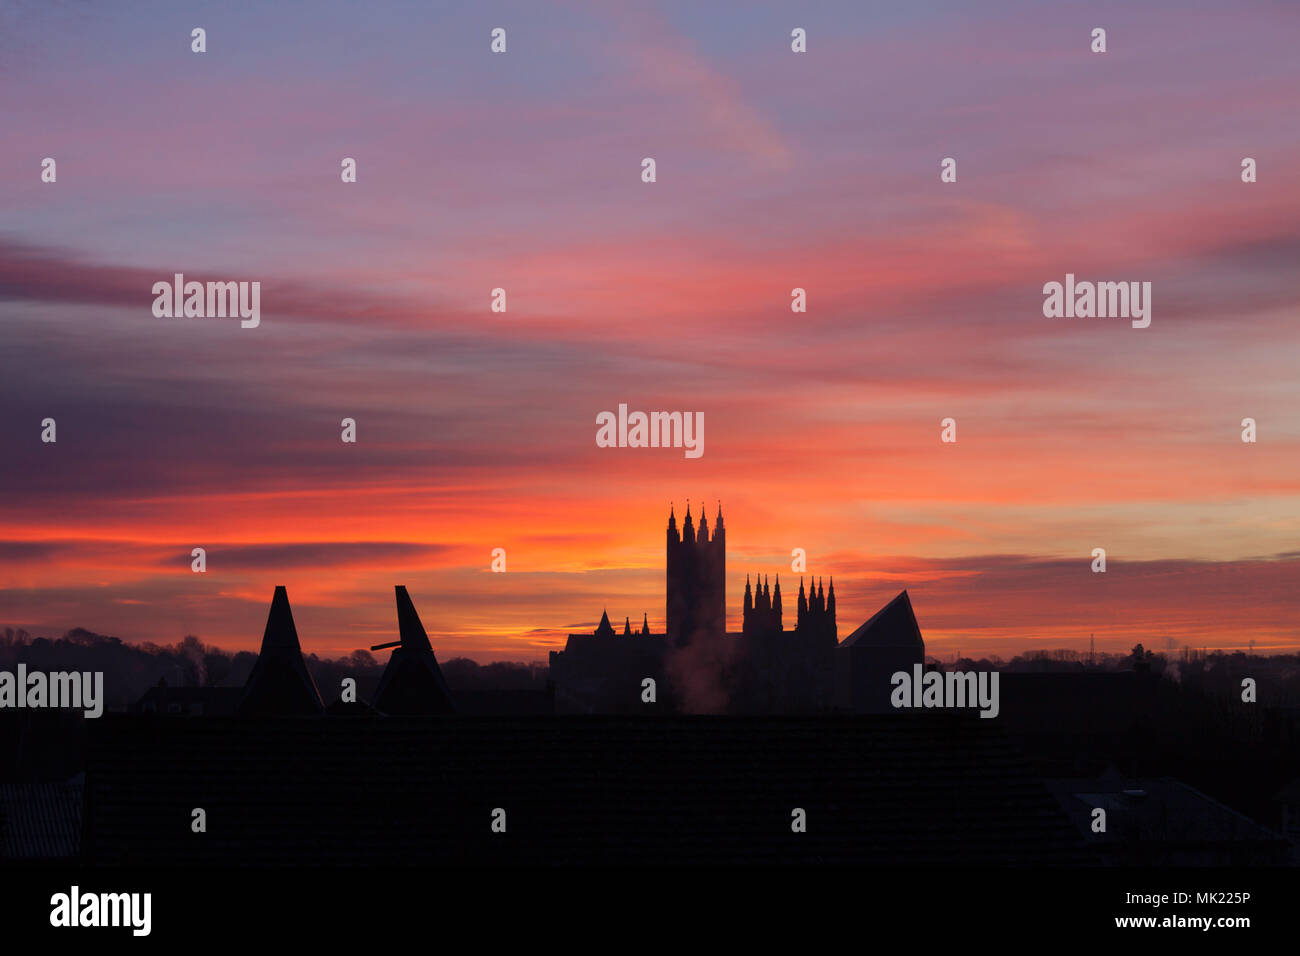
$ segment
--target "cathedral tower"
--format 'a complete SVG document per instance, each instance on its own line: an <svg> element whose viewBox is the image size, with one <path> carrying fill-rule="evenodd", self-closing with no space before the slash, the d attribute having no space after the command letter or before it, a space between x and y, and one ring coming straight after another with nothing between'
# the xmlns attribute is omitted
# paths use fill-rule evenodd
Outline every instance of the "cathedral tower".
<svg viewBox="0 0 1300 956"><path fill-rule="evenodd" d="M725 530L719 505L711 539L706 516L701 515L698 532L695 528L688 503L680 537L677 530L675 511L671 510L667 531L667 555L666 606L667 636L676 645L684 645L697 636L720 637L725 634Z"/></svg>

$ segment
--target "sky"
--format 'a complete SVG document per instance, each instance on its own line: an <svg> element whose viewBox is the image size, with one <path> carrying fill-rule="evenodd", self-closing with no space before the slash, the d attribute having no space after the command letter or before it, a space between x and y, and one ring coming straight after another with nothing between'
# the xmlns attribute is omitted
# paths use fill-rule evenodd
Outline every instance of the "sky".
<svg viewBox="0 0 1300 956"><path fill-rule="evenodd" d="M52 636L77 626L135 641L175 642L188 633L227 649L256 649L275 585L287 586L304 650L332 657L397 637L392 585L407 585L440 657L537 661L601 617L664 629L664 531L670 504L727 520L729 626L738 630L745 574L766 574L793 594L792 549L805 550L808 573L835 581L841 639L906 587L932 656L1012 655L1036 648L1223 647L1300 648L1300 295L1300 7L1286 3L303 3L0 3L0 624ZM1043 285L1065 278L1152 282L1152 325L1138 330L1122 319L1044 318ZM596 447L596 415L618 408L703 412L705 451ZM152 284L185 278L261 282L261 320L154 317ZM957 183L940 182L942 158L957 159ZM1242 157L1257 160L1258 182L1241 182ZM1090 52L1093 28L1107 29L1107 53ZM192 28L206 29L207 53L190 52ZM341 182L342 158L357 159L357 183ZM807 53L790 51L792 28L807 30ZM807 290L807 313L790 311L794 287ZM42 158L57 160L57 182L41 182ZM507 52L489 51L494 27L506 29ZM506 289L507 312L490 311L492 289ZM206 549L207 572L191 571L192 548ZM356 420L357 442L340 441L343 418ZM939 441L946 417L957 421L957 442ZM641 181L642 158L656 159L656 182ZM57 442L42 442L42 419L56 419ZM491 572L493 549L506 549L506 573ZM1257 442L1240 440L1245 417L1257 421ZM1093 548L1106 549L1106 573L1093 573Z"/></svg>

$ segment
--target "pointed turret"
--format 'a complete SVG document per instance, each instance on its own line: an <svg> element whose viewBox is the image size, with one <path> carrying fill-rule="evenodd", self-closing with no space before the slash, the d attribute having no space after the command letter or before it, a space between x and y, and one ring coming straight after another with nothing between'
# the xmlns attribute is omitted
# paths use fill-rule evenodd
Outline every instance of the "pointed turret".
<svg viewBox="0 0 1300 956"><path fill-rule="evenodd" d="M778 573L775 588L773 594L772 606L775 613L779 618L782 610L782 604L779 580L779 575Z"/></svg>
<svg viewBox="0 0 1300 956"><path fill-rule="evenodd" d="M724 527L720 500L713 527L713 535L711 543L714 550L718 553L718 557L720 561L725 561L725 527Z"/></svg>
<svg viewBox="0 0 1300 956"><path fill-rule="evenodd" d="M677 528L674 509L670 502L670 516L667 529L669 534L675 537L677 536Z"/></svg>
<svg viewBox="0 0 1300 956"><path fill-rule="evenodd" d="M702 508L697 534L697 543L701 545L707 544L709 540L708 533L707 517Z"/></svg>
<svg viewBox="0 0 1300 956"><path fill-rule="evenodd" d="M695 543L695 533L693 521L690 511L690 505L688 500L687 510L683 524L683 541L691 543Z"/></svg>
<svg viewBox="0 0 1300 956"><path fill-rule="evenodd" d="M625 617L625 628L623 634L626 638L631 636L630 625L630 617Z"/></svg>
<svg viewBox="0 0 1300 956"><path fill-rule="evenodd" d="M650 636L650 631L648 625L648 616L643 612L643 626L641 631L641 635L646 636Z"/></svg>
<svg viewBox="0 0 1300 956"><path fill-rule="evenodd" d="M835 613L835 601L833 583L833 575L830 580L830 585L827 598L827 612L833 617Z"/></svg>
<svg viewBox="0 0 1300 956"><path fill-rule="evenodd" d="M797 625L802 625L808 613L808 603L805 595L803 579L801 575L800 585L797 602Z"/></svg>
<svg viewBox="0 0 1300 956"><path fill-rule="evenodd" d="M593 634L598 637L614 637L615 633L610 622L606 611L603 611L601 620Z"/></svg>
<svg viewBox="0 0 1300 956"><path fill-rule="evenodd" d="M276 586L258 658L245 685L238 709L239 714L253 716L309 716L323 714L324 708L317 687L304 662L285 586Z"/></svg>
<svg viewBox="0 0 1300 956"><path fill-rule="evenodd" d="M453 714L455 707L426 632L405 586L395 586L400 643L393 651L375 693L375 709L381 713L401 715Z"/></svg>

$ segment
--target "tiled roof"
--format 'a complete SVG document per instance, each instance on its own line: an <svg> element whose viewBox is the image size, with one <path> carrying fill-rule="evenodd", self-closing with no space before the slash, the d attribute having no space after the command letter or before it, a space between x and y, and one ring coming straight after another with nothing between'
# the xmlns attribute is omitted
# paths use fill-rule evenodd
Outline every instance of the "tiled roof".
<svg viewBox="0 0 1300 956"><path fill-rule="evenodd" d="M74 858L79 852L82 816L83 776L79 775L67 781L50 783L0 783L0 860Z"/></svg>
<svg viewBox="0 0 1300 956"><path fill-rule="evenodd" d="M1173 777L1127 778L1112 770L1098 777L1057 779L1044 782L1082 836L1102 852L1115 855L1113 862L1149 865L1168 865L1189 861L1184 854L1192 850L1204 855L1202 862L1230 865L1284 862L1287 846L1285 838ZM1103 808L1107 815L1105 832L1092 833L1094 808Z"/></svg>
<svg viewBox="0 0 1300 956"><path fill-rule="evenodd" d="M1081 841L1041 783L1029 775L1022 759L990 722L943 715L917 714L835 718L579 717L394 717L369 720L307 719L152 721L117 715L97 721L88 778L87 854L100 862L373 862L485 864L822 862L1047 864L1079 862ZM791 833L791 811L800 806L808 815L807 833ZM489 819L497 806L507 811L507 833L492 833ZM206 809L208 832L190 832L191 809Z"/></svg>

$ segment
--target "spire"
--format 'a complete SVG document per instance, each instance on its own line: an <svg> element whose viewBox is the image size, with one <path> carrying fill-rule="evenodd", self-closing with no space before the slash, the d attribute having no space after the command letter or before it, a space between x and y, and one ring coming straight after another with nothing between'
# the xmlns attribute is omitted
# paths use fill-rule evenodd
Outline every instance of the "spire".
<svg viewBox="0 0 1300 956"><path fill-rule="evenodd" d="M803 580L801 575L797 604L797 626L801 626L808 611L808 604L805 596Z"/></svg>
<svg viewBox="0 0 1300 956"><path fill-rule="evenodd" d="M593 635L599 637L613 637L615 633L608 618L607 611L603 611L601 620Z"/></svg>
<svg viewBox="0 0 1300 956"><path fill-rule="evenodd" d="M719 531L723 531L723 518L721 508L720 500L719 498L718 503L717 513L714 526L715 530L715 539Z"/></svg>
<svg viewBox="0 0 1300 956"><path fill-rule="evenodd" d="M630 617L625 617L625 628L623 634L626 638L631 636L630 625Z"/></svg>
<svg viewBox="0 0 1300 956"><path fill-rule="evenodd" d="M687 510L683 524L683 540L692 543L695 541L695 535L693 521L690 511L690 505L688 499Z"/></svg>
<svg viewBox="0 0 1300 956"><path fill-rule="evenodd" d="M817 600L817 606L819 611L823 611L826 609L825 598L820 579L819 578Z"/></svg>
<svg viewBox="0 0 1300 956"><path fill-rule="evenodd" d="M670 516L667 530L674 534L677 530L674 507L670 501Z"/></svg>
<svg viewBox="0 0 1300 956"><path fill-rule="evenodd" d="M782 610L782 605L779 579L779 575L778 573L773 596L773 609L779 617Z"/></svg>
<svg viewBox="0 0 1300 956"><path fill-rule="evenodd" d="M643 626L641 632L642 635L646 636L650 636L650 631L648 625L648 617L643 611Z"/></svg>
<svg viewBox="0 0 1300 956"><path fill-rule="evenodd" d="M746 615L753 609L753 599L751 593L750 579L748 573L747 575L744 595L743 610Z"/></svg>
<svg viewBox="0 0 1300 956"><path fill-rule="evenodd" d="M708 544L708 534L707 517L702 508L697 535L697 542L700 544Z"/></svg>
<svg viewBox="0 0 1300 956"><path fill-rule="evenodd" d="M833 617L835 613L835 601L833 585L833 576L831 576L830 585L827 600L827 609L830 615Z"/></svg>

